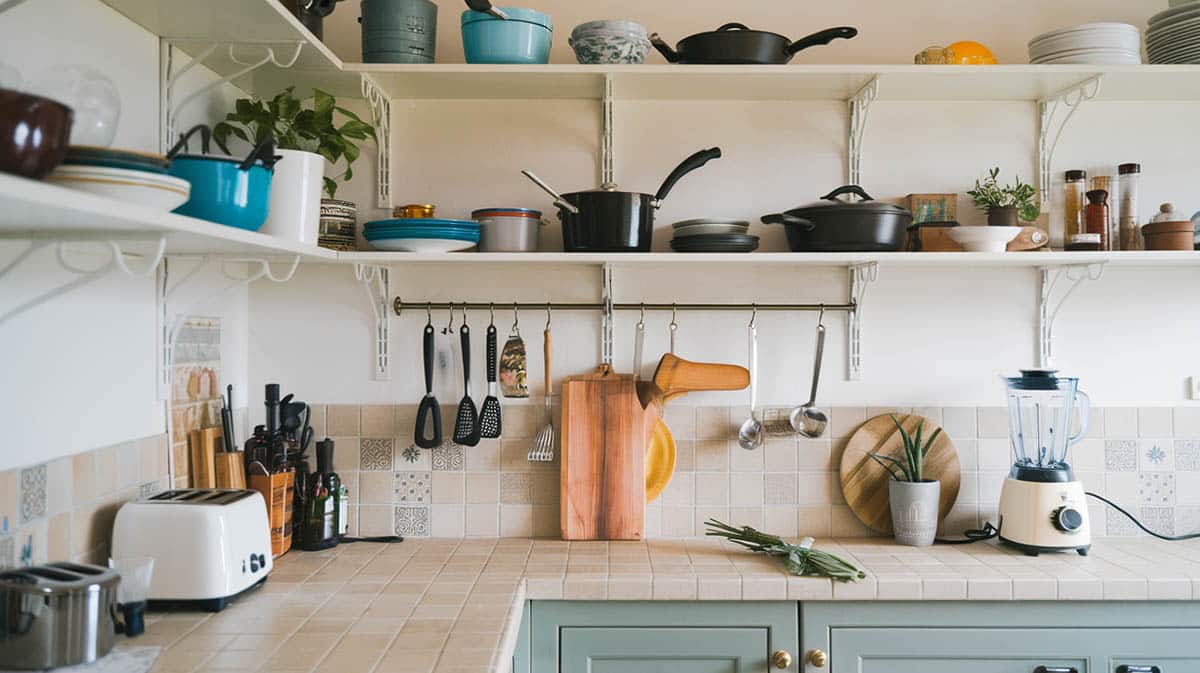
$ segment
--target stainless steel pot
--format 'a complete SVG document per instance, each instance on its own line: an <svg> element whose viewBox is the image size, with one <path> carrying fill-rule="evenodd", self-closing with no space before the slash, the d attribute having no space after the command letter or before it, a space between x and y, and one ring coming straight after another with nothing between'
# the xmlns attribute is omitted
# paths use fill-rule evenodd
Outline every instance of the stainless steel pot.
<svg viewBox="0 0 1200 673"><path fill-rule="evenodd" d="M44 669L92 662L107 654L114 646L119 575L116 571L99 566L63 562L2 572L0 576L0 669Z"/></svg>

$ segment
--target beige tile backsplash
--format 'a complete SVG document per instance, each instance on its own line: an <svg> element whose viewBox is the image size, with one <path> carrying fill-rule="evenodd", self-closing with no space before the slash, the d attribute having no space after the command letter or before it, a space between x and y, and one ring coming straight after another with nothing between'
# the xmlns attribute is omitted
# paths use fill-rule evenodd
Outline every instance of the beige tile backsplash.
<svg viewBox="0 0 1200 673"><path fill-rule="evenodd" d="M771 436L758 451L745 451L736 446L736 428L748 410L743 407L693 407L672 405L664 417L677 443L676 473L661 498L647 507L646 528L649 537L685 537L703 534L703 522L711 516L760 527L785 535L868 536L841 497L837 469L846 440L867 419L883 413L918 413L940 423L955 442L963 470L961 493L943 528L951 535L994 519L1000 487L1011 463L1006 410L1000 407L839 407L830 410L829 437L815 440ZM418 450L410 443L416 406L336 405L315 408L316 429L336 439L335 464L352 491L352 532L363 535L399 534L443 537L558 536L558 463L530 463L526 456L532 439L545 421L539 399L525 404L503 406L503 439L482 441L474 448L448 443L434 450ZM1094 409L1088 437L1072 449L1072 464L1088 489L1108 495L1167 533L1195 529L1200 513L1200 407ZM1093 525L1098 535L1138 535L1132 524L1094 504ZM426 500L401 500L394 487L397 473L413 473L428 480L429 496ZM444 409L443 428L452 428L453 408Z"/></svg>

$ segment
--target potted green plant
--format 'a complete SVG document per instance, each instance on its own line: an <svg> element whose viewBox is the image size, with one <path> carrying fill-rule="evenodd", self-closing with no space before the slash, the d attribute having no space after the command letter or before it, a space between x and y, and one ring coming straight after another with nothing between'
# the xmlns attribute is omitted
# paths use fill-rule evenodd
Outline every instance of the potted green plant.
<svg viewBox="0 0 1200 673"><path fill-rule="evenodd" d="M304 107L301 100L294 95L294 87L289 87L269 100L252 98L240 99L235 102L235 109L213 128L213 139L224 152L229 153L228 144L232 137L254 145L269 134L274 136L278 153L282 158L276 166L271 188L268 219L260 231L314 245L318 243L322 190L332 200L338 188L338 181L349 181L353 176L352 164L360 154L359 142L377 139L374 128L348 109L338 106L333 95L314 88L311 107ZM335 165L344 158L345 168L331 177L325 176L325 161ZM342 117L340 126L335 123L335 112ZM351 210L351 236L354 215Z"/></svg>
<svg viewBox="0 0 1200 673"><path fill-rule="evenodd" d="M1028 222L1036 220L1040 213L1040 208L1037 202L1037 190L1032 185L1025 183L1016 175L1014 184L1002 185L997 181L1001 169L997 167L990 170L984 181L976 180L974 189L968 191L976 207L988 213L988 224L994 226L1019 226L1018 220Z"/></svg>
<svg viewBox="0 0 1200 673"><path fill-rule="evenodd" d="M902 455L898 457L874 452L867 454L890 474L889 499L895 539L898 543L911 546L930 546L936 536L939 516L940 481L925 478L924 460L930 448L941 434L940 427L927 439L923 438L923 419L912 434L906 431L896 416L892 415L892 419L900 434L902 441Z"/></svg>

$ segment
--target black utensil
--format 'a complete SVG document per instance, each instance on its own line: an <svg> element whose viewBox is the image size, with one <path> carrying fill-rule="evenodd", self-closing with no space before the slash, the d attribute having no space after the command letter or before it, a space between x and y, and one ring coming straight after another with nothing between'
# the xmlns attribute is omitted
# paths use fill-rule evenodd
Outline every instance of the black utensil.
<svg viewBox="0 0 1200 673"><path fill-rule="evenodd" d="M740 23L727 23L714 30L691 35L679 41L675 48L671 48L656 32L650 36L650 43L671 63L744 65L765 64L787 64L797 52L810 47L828 44L836 39L849 39L857 36L858 30L848 26L829 28L803 37L793 42L783 35L771 32L751 29Z"/></svg>
<svg viewBox="0 0 1200 673"><path fill-rule="evenodd" d="M498 8L493 5L490 0L466 0L466 5L471 9L475 11L487 13L500 19L505 20L509 19L508 15Z"/></svg>
<svg viewBox="0 0 1200 673"><path fill-rule="evenodd" d="M414 443L420 448L431 449L441 445L443 440L442 433L440 405L433 393L433 369L434 329L431 323L427 323L424 329L423 338L423 361L425 385L426 392L419 405L414 431ZM432 436L427 432L432 424Z"/></svg>
<svg viewBox="0 0 1200 673"><path fill-rule="evenodd" d="M222 422L223 442L224 452L229 453L235 451L235 442L233 432L232 405L232 385L228 385L226 395L222 397L221 421Z"/></svg>
<svg viewBox="0 0 1200 673"><path fill-rule="evenodd" d="M496 395L497 387L497 330L493 323L487 327L486 340L486 374L488 385L488 393L482 404L479 419L479 437L492 439L500 437L502 425L500 401Z"/></svg>
<svg viewBox="0 0 1200 673"><path fill-rule="evenodd" d="M470 396L470 347L469 328L465 323L465 310L464 312L464 324L460 327L461 349L461 355L464 377L464 395L459 404L457 413L453 438L454 442L466 446L476 446L480 438L480 432L479 421L476 406Z"/></svg>

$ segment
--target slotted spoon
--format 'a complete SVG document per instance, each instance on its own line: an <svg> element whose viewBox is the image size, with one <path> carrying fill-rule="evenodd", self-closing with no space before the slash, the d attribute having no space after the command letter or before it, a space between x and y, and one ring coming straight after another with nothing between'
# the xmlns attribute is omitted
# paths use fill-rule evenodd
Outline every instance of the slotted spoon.
<svg viewBox="0 0 1200 673"><path fill-rule="evenodd" d="M543 348L544 358L544 391L546 424L534 439L533 446L530 450L527 459L532 462L552 462L554 458L554 449L555 435L552 416L552 387L551 360L552 344L550 326L549 308L548 308L547 323L544 332Z"/></svg>
<svg viewBox="0 0 1200 673"><path fill-rule="evenodd" d="M491 439L498 438L501 434L502 422L500 401L496 395L497 389L496 369L497 365L497 331L494 324L489 324L486 334L486 375L488 387L487 394L482 404L479 417L479 437Z"/></svg>
<svg viewBox="0 0 1200 673"><path fill-rule="evenodd" d="M461 358L464 376L464 395L460 402L458 407L453 438L455 443L465 446L476 446L480 438L480 428L477 410L474 402L471 397L470 374L470 331L466 322L464 309L464 322L460 328L461 350Z"/></svg>

